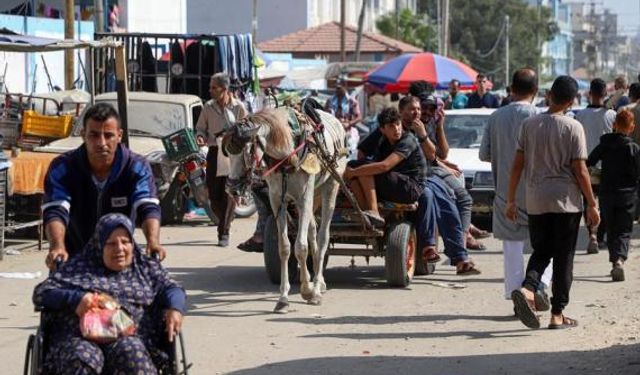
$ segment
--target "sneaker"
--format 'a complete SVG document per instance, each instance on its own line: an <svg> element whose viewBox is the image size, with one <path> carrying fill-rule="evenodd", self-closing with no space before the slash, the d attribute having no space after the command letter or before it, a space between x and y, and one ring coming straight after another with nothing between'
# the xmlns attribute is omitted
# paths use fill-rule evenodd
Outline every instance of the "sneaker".
<svg viewBox="0 0 640 375"><path fill-rule="evenodd" d="M221 247L228 247L229 245L229 235L223 235L219 237L218 242L218 246Z"/></svg>
<svg viewBox="0 0 640 375"><path fill-rule="evenodd" d="M599 247L597 239L594 238L590 238L587 248L587 254L598 254L599 252Z"/></svg>
<svg viewBox="0 0 640 375"><path fill-rule="evenodd" d="M611 273L612 281L617 282L621 282L625 280L625 278L623 266L623 262L619 261L618 261L614 263L613 262L613 267L611 271Z"/></svg>

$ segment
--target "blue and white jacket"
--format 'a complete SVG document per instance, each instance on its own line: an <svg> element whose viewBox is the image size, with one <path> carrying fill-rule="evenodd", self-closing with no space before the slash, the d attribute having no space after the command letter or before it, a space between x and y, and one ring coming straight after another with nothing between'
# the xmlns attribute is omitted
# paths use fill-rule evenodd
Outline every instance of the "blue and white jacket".
<svg viewBox="0 0 640 375"><path fill-rule="evenodd" d="M50 165L45 180L42 210L44 224L58 219L66 224L65 247L70 256L77 254L91 238L97 222L102 215L109 213L121 213L130 217L132 221L140 223L149 218L156 218L160 220L161 215L154 178L148 162L141 156L132 152L121 144L118 147L110 175L101 191L97 188L90 168L85 145L84 144L76 149L67 152L55 158Z"/></svg>

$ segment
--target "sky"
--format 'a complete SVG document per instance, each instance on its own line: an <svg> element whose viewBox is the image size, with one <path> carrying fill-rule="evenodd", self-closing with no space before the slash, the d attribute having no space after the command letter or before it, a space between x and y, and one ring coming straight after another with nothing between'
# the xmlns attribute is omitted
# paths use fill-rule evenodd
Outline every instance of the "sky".
<svg viewBox="0 0 640 375"><path fill-rule="evenodd" d="M640 31L640 0L602 0L600 1L596 1L597 7L600 2L602 3L601 7L608 8L614 13L618 13L618 24L619 32L628 35L634 35ZM590 3L590 0L584 0L585 3Z"/></svg>

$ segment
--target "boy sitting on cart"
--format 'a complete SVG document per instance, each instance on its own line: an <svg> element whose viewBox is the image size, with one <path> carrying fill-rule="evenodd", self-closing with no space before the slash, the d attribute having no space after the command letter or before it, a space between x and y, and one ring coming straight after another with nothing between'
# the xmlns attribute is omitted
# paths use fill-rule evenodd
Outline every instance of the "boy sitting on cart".
<svg viewBox="0 0 640 375"><path fill-rule="evenodd" d="M384 108L378 116L379 132L383 135L370 145L368 149L363 151L362 144L359 148L359 160L349 161L344 176L358 203L374 226L384 226L384 220L380 215L378 209L378 200L409 204L417 201L423 191L427 168L426 160L416 138L410 133L404 132L397 109L393 108ZM369 160L361 157L365 155L370 156Z"/></svg>

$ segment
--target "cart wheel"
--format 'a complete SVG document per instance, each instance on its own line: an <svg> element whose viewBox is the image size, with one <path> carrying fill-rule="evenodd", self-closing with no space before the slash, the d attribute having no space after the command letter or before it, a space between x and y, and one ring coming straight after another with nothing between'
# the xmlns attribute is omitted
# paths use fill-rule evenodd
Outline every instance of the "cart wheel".
<svg viewBox="0 0 640 375"><path fill-rule="evenodd" d="M385 256L385 265L387 282L390 286L405 287L409 285L413 277L416 264L416 235L413 227L409 222L403 221L393 223L386 229Z"/></svg>
<svg viewBox="0 0 640 375"><path fill-rule="evenodd" d="M436 269L436 263L429 263L423 260L423 249L416 249L415 268L415 275L429 275L434 273Z"/></svg>

